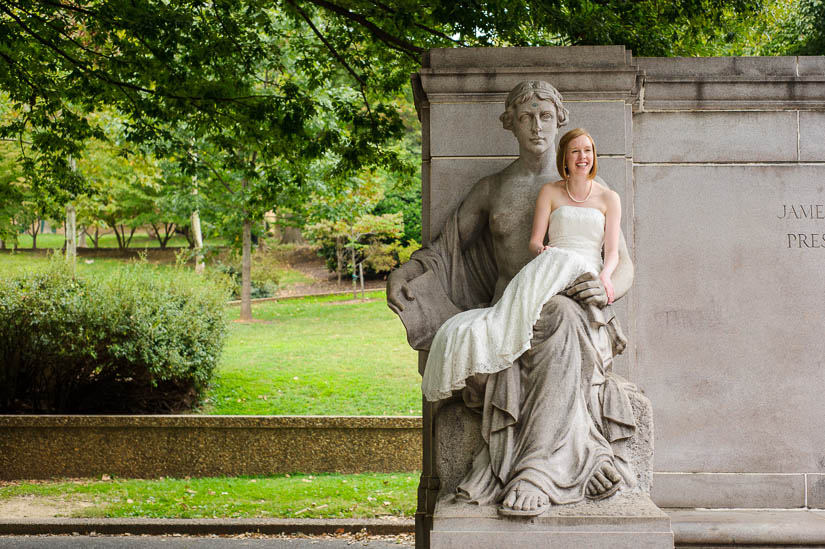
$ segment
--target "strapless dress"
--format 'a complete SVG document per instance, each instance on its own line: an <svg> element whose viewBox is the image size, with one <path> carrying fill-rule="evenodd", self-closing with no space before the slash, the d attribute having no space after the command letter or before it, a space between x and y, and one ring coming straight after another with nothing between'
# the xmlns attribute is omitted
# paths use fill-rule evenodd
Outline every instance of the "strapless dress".
<svg viewBox="0 0 825 549"><path fill-rule="evenodd" d="M510 367L529 348L533 333L533 327L539 318L543 307L553 296L566 289L582 274L589 272L597 276L601 269L605 218L600 210L587 207L559 206L550 215L548 232L549 248L525 265L510 282L497 303L491 307L467 310L451 317L439 328L432 342L422 382L422 392L430 402L450 397L453 391L464 388L467 379L477 374L492 374Z"/></svg>

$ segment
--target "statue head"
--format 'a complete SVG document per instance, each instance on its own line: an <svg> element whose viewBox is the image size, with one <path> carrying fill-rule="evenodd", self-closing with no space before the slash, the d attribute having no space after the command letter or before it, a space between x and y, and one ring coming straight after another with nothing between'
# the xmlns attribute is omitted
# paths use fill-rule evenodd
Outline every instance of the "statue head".
<svg viewBox="0 0 825 549"><path fill-rule="evenodd" d="M566 125L568 120L568 110L563 106L561 94L552 85L545 81L522 81L513 88L508 95L505 102L505 112L499 116L505 130L513 130L513 119L517 106L525 103L531 99L535 98L552 102L555 106L556 110L556 128Z"/></svg>

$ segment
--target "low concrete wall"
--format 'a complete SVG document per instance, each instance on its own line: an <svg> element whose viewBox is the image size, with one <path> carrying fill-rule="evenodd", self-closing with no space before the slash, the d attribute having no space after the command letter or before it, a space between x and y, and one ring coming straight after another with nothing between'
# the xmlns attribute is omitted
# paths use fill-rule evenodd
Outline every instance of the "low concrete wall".
<svg viewBox="0 0 825 549"><path fill-rule="evenodd" d="M0 480L98 476L104 474L133 478L272 474L290 472L337 472L342 473L415 471L420 469L422 424L420 417L260 416L200 416L184 415L162 416L20 416L0 415Z"/></svg>

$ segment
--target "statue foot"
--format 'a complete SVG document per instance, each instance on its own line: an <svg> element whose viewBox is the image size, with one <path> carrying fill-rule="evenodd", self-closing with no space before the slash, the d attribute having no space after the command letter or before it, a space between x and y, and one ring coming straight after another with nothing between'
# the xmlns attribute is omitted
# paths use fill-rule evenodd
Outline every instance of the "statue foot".
<svg viewBox="0 0 825 549"><path fill-rule="evenodd" d="M500 515L509 516L533 517L544 513L550 506L549 497L539 489L527 482L517 482L509 491L498 511Z"/></svg>
<svg viewBox="0 0 825 549"><path fill-rule="evenodd" d="M597 500L609 497L616 493L619 489L622 478L610 462L606 462L601 465L588 482L586 488L586 496L590 499Z"/></svg>

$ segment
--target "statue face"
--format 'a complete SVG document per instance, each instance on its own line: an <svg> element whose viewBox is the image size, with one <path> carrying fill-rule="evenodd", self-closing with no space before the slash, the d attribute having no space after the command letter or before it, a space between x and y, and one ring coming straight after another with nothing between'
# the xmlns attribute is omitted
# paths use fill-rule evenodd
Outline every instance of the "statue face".
<svg viewBox="0 0 825 549"><path fill-rule="evenodd" d="M553 149L557 128L557 112L555 106L551 101L539 99L535 96L517 106L513 118L513 132L519 144L521 154L530 153L536 155L541 155Z"/></svg>
<svg viewBox="0 0 825 549"><path fill-rule="evenodd" d="M565 153L565 163L569 176L582 176L587 177L593 169L594 161L594 148L590 138L586 135L582 135L570 141L567 145Z"/></svg>

